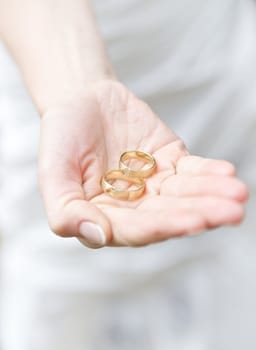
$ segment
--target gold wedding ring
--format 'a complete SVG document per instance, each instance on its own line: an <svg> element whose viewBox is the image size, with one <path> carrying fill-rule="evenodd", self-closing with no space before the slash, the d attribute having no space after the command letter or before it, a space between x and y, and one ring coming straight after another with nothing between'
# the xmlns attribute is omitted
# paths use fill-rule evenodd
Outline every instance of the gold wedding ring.
<svg viewBox="0 0 256 350"><path fill-rule="evenodd" d="M156 162L153 156L148 153L140 151L127 151L122 154L120 158L119 164L119 168L123 171L125 175L132 177L143 178L149 177L155 170L156 166ZM135 159L147 164L145 166L140 169L133 168L128 166L127 164L131 159Z"/></svg>
<svg viewBox="0 0 256 350"><path fill-rule="evenodd" d="M156 162L153 156L148 153L141 151L135 151L127 151L122 154L119 161L119 170L114 170L108 171L103 177L101 183L103 191L110 196L117 199L131 201L141 197L145 189L145 183L144 178L149 177L155 170L156 166ZM127 182L127 187L123 188L118 185L118 180L121 181ZM142 163L140 167L137 163L137 168L130 165L131 161L136 161Z"/></svg>
<svg viewBox="0 0 256 350"><path fill-rule="evenodd" d="M117 198L115 199L127 200L129 201L134 200L140 197L143 193L145 189L145 183L143 179L142 178L132 177L127 175L121 170L111 170L104 175L102 179L102 187L104 192L112 197ZM119 188L113 184L116 180L120 180L125 181L133 185L133 188L123 189Z"/></svg>

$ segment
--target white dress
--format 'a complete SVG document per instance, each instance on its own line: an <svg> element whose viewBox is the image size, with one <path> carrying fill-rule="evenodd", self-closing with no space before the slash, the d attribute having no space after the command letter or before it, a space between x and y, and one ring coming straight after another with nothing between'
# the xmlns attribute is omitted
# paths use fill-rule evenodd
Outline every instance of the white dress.
<svg viewBox="0 0 256 350"><path fill-rule="evenodd" d="M38 190L36 169L39 133L39 118L19 76L17 69L2 47L0 51L0 218L1 245L1 350L194 350L236 350L256 348L255 322L256 302L256 249L255 244L256 164L255 160L256 140L256 8L253 0L157 0L93 0L95 12L113 64L121 81L148 103L183 139L192 153L210 157L227 159L235 163L242 178L250 185L251 197L245 222L238 228L224 228L193 238L174 240L144 248L135 249L121 248L87 249L74 239L62 239L51 233L48 227Z"/></svg>

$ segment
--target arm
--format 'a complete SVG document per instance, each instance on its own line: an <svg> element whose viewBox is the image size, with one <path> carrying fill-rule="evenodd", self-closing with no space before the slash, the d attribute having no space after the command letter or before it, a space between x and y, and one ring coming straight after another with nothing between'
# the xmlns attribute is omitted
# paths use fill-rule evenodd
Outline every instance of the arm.
<svg viewBox="0 0 256 350"><path fill-rule="evenodd" d="M28 88L41 115L53 106L68 100L77 95L83 94L89 89L90 85L100 80L113 79L114 75L106 53L105 48L97 27L88 0L77 0L73 1L67 0L28 0L24 1L16 0L0 0L0 32L4 41L13 55L21 70Z"/></svg>

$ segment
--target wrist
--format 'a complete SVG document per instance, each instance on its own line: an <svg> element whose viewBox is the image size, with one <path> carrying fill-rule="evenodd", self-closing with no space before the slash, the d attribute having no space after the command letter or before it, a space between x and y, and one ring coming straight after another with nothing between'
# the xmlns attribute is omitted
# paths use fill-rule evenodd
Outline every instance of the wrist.
<svg viewBox="0 0 256 350"><path fill-rule="evenodd" d="M51 40L44 52L43 59L37 55L33 60L34 65L23 65L23 72L33 99L40 114L42 114L53 106L65 103L66 100L71 100L78 96L86 94L91 88L91 86L101 81L110 80L116 80L116 76L109 60L105 46L99 35L94 40L90 39L91 43L87 42L88 38L80 33L75 26L65 34L70 37L65 40L60 37L59 31L55 38Z"/></svg>
<svg viewBox="0 0 256 350"><path fill-rule="evenodd" d="M38 111L41 117L45 115L48 111L70 104L74 101L81 100L92 90L95 85L103 83L107 81L116 81L117 79L112 69L111 68L107 69L103 71L97 71L95 74L91 73L89 77L88 75L82 79L82 72L79 78L73 77L62 78L61 80L55 80L55 82L51 81L46 85L40 84L38 88L33 90L34 96L32 95L34 101Z"/></svg>

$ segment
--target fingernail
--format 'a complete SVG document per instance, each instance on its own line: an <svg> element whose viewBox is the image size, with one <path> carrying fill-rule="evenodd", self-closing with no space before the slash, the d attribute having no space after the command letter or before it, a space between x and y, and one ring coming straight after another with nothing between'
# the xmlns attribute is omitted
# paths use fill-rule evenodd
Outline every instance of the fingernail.
<svg viewBox="0 0 256 350"><path fill-rule="evenodd" d="M89 222L83 222L80 224L79 231L80 235L84 237L83 238L79 238L80 241L87 246L93 248L99 248L105 246L106 242L106 238L105 234L103 230L99 225Z"/></svg>

